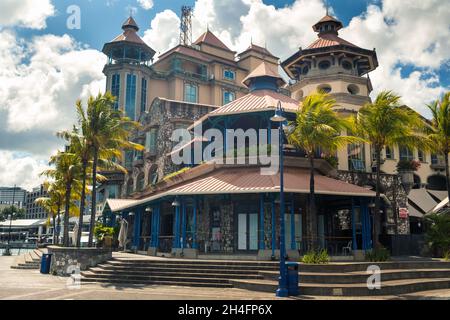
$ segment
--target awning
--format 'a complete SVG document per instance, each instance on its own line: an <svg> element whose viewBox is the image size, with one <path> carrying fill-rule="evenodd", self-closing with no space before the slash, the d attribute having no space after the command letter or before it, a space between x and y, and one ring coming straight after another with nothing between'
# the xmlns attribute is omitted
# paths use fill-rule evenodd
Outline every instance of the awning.
<svg viewBox="0 0 450 320"><path fill-rule="evenodd" d="M413 206L412 205L408 205L408 210L410 218L411 217L423 218L424 216L425 215Z"/></svg>
<svg viewBox="0 0 450 320"><path fill-rule="evenodd" d="M444 208L446 205L447 207L449 200L448 202L448 197L447 197L443 200L432 209L429 213L436 213L440 210Z"/></svg>
<svg viewBox="0 0 450 320"><path fill-rule="evenodd" d="M163 197L168 196L205 195L230 194L271 193L278 193L280 190L280 175L262 175L259 167L255 167L241 166L243 167L223 168L215 170L196 179L189 180L183 183L174 186L166 190L140 200L108 200L111 211L115 212L124 210L149 203ZM375 192L355 185L321 175L318 172L315 177L315 190L316 194L360 197L375 197ZM294 193L309 194L310 190L310 182L309 170L302 168L292 168L286 168L284 175L285 192Z"/></svg>
<svg viewBox="0 0 450 320"><path fill-rule="evenodd" d="M16 220L12 220L11 223L11 228L39 228L37 227L42 226L46 225L47 220L45 219L20 219ZM10 224L10 220L6 220L2 222L0 222L0 228L9 228Z"/></svg>
<svg viewBox="0 0 450 320"><path fill-rule="evenodd" d="M447 198L448 194L448 192L447 191L431 190L427 189L427 192L441 201Z"/></svg>
<svg viewBox="0 0 450 320"><path fill-rule="evenodd" d="M412 189L408 195L408 201L409 201L415 204L421 211L425 213L430 211L431 210L438 204L430 195L426 189L422 188L420 189Z"/></svg>

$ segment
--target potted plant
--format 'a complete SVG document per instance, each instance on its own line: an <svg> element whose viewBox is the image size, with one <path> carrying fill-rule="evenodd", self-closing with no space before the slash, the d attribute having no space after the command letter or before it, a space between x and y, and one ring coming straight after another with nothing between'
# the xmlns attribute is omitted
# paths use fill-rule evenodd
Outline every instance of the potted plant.
<svg viewBox="0 0 450 320"><path fill-rule="evenodd" d="M112 248L112 241L114 233L114 228L110 227L103 226L102 224L97 224L94 229L94 234L97 240L98 247Z"/></svg>
<svg viewBox="0 0 450 320"><path fill-rule="evenodd" d="M408 194L414 184L414 172L418 170L419 169L421 165L419 161L415 160L402 160L397 163L397 171L400 176L402 184L405 188L405 190Z"/></svg>

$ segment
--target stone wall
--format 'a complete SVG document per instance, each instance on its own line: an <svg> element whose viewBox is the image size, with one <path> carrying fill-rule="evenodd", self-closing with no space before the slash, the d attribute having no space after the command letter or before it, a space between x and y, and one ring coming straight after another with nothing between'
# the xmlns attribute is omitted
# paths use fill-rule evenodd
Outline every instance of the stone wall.
<svg viewBox="0 0 450 320"><path fill-rule="evenodd" d="M52 255L50 273L59 276L68 276L74 272L81 270L81 271L86 270L91 267L94 267L99 264L109 260L112 258L112 252L110 249L88 248L64 248L56 246L48 246L48 253Z"/></svg>
<svg viewBox="0 0 450 320"><path fill-rule="evenodd" d="M400 177L397 175L385 174L381 174L381 193L387 197L391 204L385 204L385 208L387 211L387 222L386 229L388 234L395 234L395 228L394 207L397 208L397 234L409 234L410 230L409 225L409 218L400 218L398 215L398 208L407 207L407 195L403 187L402 188ZM376 182L376 177L375 173L352 172L348 171L339 171L337 178L340 180L360 186L366 187L371 186L373 190L375 190Z"/></svg>

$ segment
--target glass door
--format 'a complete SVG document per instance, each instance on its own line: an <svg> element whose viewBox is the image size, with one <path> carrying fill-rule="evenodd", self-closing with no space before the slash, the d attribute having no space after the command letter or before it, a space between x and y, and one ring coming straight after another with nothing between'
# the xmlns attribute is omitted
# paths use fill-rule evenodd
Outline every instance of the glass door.
<svg viewBox="0 0 450 320"><path fill-rule="evenodd" d="M258 214L254 213L256 214L249 214L249 250L258 250Z"/></svg>
<svg viewBox="0 0 450 320"><path fill-rule="evenodd" d="M247 214L238 214L238 250L247 250Z"/></svg>

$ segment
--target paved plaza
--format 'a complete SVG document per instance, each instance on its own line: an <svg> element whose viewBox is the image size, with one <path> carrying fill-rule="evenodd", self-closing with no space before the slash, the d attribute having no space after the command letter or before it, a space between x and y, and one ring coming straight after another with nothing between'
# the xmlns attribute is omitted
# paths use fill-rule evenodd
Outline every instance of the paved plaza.
<svg viewBox="0 0 450 320"><path fill-rule="evenodd" d="M154 285L145 287L128 285L121 286L94 284L84 284L78 289L72 289L66 285L68 278L40 274L39 270L16 270L10 268L16 257L0 257L0 300L265 300L276 299L274 294L230 288L222 289L166 286ZM413 299L450 299L450 290L439 290L427 292L397 296L387 296L375 297L370 299L392 299L396 300ZM364 297L311 297L301 296L290 300L337 299L368 299Z"/></svg>

